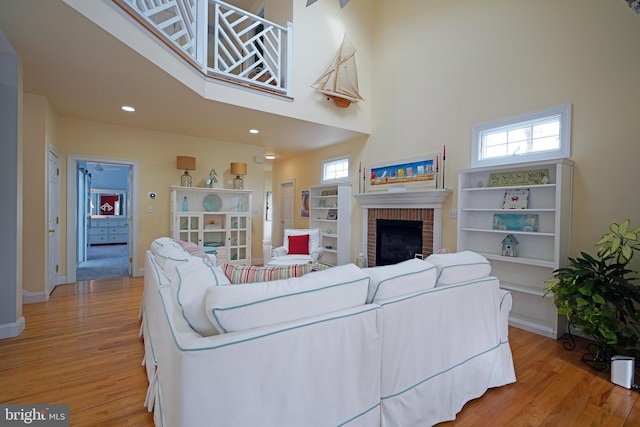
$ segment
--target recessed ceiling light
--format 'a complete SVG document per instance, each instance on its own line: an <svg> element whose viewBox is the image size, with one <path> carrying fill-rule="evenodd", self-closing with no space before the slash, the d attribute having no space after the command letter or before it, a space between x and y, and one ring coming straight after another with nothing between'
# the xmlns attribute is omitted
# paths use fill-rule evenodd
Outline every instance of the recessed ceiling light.
<svg viewBox="0 0 640 427"><path fill-rule="evenodd" d="M120 107L122 108L122 110L129 112L134 112L135 110L135 108L130 106L125 105L125 106Z"/></svg>
<svg viewBox="0 0 640 427"><path fill-rule="evenodd" d="M259 130L255 129L251 129L250 128L249 133L254 134L258 134L259 132Z"/></svg>
<svg viewBox="0 0 640 427"><path fill-rule="evenodd" d="M268 160L272 160L276 159L276 155L274 154L266 154L265 153L264 158Z"/></svg>

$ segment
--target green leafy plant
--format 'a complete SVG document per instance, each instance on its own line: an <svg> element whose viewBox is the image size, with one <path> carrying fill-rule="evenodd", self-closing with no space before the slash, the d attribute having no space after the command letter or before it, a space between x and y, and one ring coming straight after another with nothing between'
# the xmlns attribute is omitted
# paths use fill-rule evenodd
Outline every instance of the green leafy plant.
<svg viewBox="0 0 640 427"><path fill-rule="evenodd" d="M635 304L640 304L640 287L633 284L635 272L626 267L636 250L640 249L638 238L640 234L640 227L632 230L628 219L618 224L613 222L609 228L610 232L602 236L595 245L598 249L596 258L584 252L577 258L569 258L569 265L554 271L553 277L546 281L545 295L552 293L559 314L566 315L570 325L580 330L583 335L594 340L598 346L601 360L607 360L612 354L631 354L638 343L640 335L637 327L640 321L640 312Z"/></svg>

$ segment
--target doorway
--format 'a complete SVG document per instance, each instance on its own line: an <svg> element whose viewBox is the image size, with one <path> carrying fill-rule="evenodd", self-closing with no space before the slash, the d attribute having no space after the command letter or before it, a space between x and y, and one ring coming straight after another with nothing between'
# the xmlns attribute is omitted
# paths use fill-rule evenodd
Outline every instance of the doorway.
<svg viewBox="0 0 640 427"><path fill-rule="evenodd" d="M284 232L284 230L294 228L295 196L295 183L294 179L289 181L284 181L280 183L280 196L281 204L280 203L281 211L280 231L278 229L278 235L280 239L280 244L282 244Z"/></svg>
<svg viewBox="0 0 640 427"><path fill-rule="evenodd" d="M137 252L138 184L138 161L70 155L68 161L67 212L71 213L67 217L67 282L136 275L138 268Z"/></svg>

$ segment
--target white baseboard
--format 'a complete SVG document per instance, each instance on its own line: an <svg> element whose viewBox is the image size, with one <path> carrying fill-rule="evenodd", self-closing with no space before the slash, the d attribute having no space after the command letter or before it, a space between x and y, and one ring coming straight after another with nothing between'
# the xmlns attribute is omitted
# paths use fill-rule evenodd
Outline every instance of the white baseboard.
<svg viewBox="0 0 640 427"><path fill-rule="evenodd" d="M41 291L43 292L31 292L23 290L22 293L22 304L28 304L44 302L48 301L49 297L49 292Z"/></svg>
<svg viewBox="0 0 640 427"><path fill-rule="evenodd" d="M25 327L25 320L22 316L15 322L3 324L0 324L0 339L18 336L24 331Z"/></svg>

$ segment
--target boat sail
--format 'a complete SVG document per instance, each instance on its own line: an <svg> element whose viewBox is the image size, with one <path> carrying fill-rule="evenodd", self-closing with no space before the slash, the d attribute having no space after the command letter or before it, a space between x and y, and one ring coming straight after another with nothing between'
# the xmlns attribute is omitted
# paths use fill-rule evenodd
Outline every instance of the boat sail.
<svg viewBox="0 0 640 427"><path fill-rule="evenodd" d="M345 34L341 45L332 61L326 70L311 86L316 89L334 101L339 107L346 108L352 103L364 100L359 93L357 73L355 58L356 50L351 42Z"/></svg>

